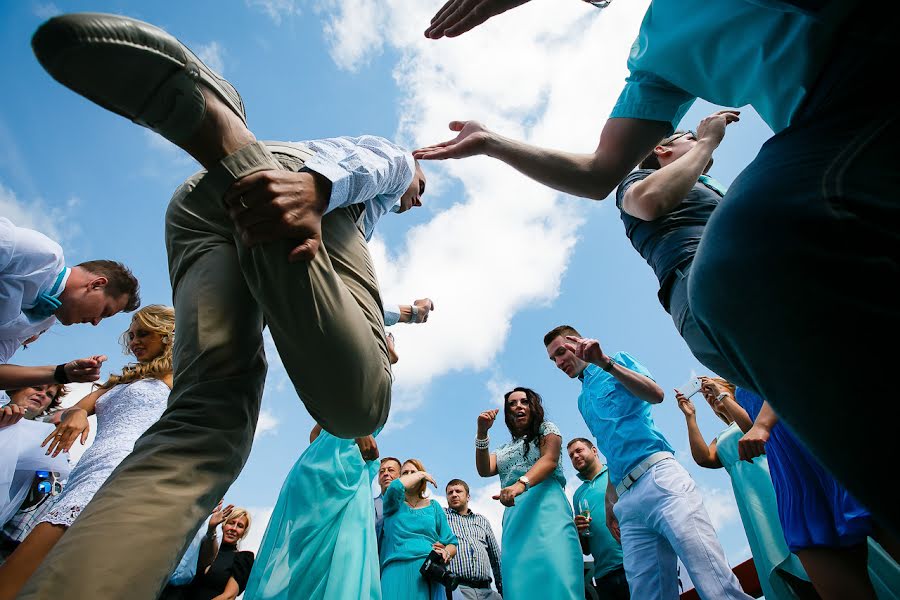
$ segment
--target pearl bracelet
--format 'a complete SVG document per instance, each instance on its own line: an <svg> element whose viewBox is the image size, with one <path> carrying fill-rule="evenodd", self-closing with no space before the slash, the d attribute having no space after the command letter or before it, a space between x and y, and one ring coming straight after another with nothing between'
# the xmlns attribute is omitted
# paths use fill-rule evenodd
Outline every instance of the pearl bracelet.
<svg viewBox="0 0 900 600"><path fill-rule="evenodd" d="M489 449L490 442L490 438L486 437L484 440L477 438L475 440L475 449L482 449L486 450Z"/></svg>

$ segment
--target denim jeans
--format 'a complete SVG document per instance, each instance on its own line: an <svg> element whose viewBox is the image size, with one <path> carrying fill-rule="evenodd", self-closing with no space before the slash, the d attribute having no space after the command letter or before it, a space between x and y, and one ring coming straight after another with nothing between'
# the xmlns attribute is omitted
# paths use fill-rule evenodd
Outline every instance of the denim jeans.
<svg viewBox="0 0 900 600"><path fill-rule="evenodd" d="M894 148L900 136L895 100L884 89L885 63L898 50L897 34L882 35L896 29L897 16L861 10L869 31L862 35L838 31L839 42L821 77L790 126L770 139L735 181L707 225L689 277L689 304L698 323L725 360L721 375L747 385L767 399L822 463L895 534L900 532L898 497L884 486L885 463L894 453L897 408L893 403L893 384L898 352L889 348L900 336L900 170Z"/></svg>

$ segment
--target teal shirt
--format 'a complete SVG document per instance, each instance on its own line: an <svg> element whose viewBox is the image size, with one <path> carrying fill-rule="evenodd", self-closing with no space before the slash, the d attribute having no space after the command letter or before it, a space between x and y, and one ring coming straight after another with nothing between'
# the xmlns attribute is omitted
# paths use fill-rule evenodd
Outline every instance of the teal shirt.
<svg viewBox="0 0 900 600"><path fill-rule="evenodd" d="M828 2L815 18L783 3L764 0L653 0L645 15L627 63L630 75L610 116L670 122L674 130L697 97L719 105L737 107L750 104L776 133L788 126L801 103L816 81L828 57L835 31L854 2Z"/></svg>
<svg viewBox="0 0 900 600"><path fill-rule="evenodd" d="M582 381L582 390L578 400L578 407L587 426L595 438L598 447L607 460L609 475L615 486L643 460L652 454L662 451L675 452L651 417L651 405L632 394L614 377L593 364L589 364L579 377ZM645 376L652 378L650 372L627 352L619 352L612 358L616 363Z"/></svg>
<svg viewBox="0 0 900 600"><path fill-rule="evenodd" d="M380 545L381 570L389 563L396 560L425 559L431 551L435 542L458 545L458 539L449 526L444 509L433 499L429 505L418 509L411 508L405 501L405 489L399 479L394 479L386 490L383 497L384 518L382 539Z"/></svg>
<svg viewBox="0 0 900 600"><path fill-rule="evenodd" d="M608 468L604 465L602 469L592 480L588 480L579 473L578 477L584 482L575 492L573 498L574 514L581 513L582 501L586 500L591 512L589 547L594 563L592 577L598 579L611 572L623 568L623 556L621 544L615 540L606 525L605 508L605 495L609 479Z"/></svg>

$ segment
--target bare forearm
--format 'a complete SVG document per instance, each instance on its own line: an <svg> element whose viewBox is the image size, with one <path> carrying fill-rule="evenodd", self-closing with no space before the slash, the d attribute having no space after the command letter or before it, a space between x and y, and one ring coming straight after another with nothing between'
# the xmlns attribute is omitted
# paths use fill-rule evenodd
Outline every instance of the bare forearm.
<svg viewBox="0 0 900 600"><path fill-rule="evenodd" d="M623 207L627 213L644 220L653 220L667 214L681 204L704 171L716 146L706 141L700 141L689 151L679 159L654 172L641 181L634 184L629 188L624 198Z"/></svg>
<svg viewBox="0 0 900 600"><path fill-rule="evenodd" d="M31 367L8 364L0 365L0 389L16 389L24 387L57 383L54 376L56 367L55 365Z"/></svg>
<svg viewBox="0 0 900 600"><path fill-rule="evenodd" d="M730 396L723 399L722 403L727 413L738 426L741 431L745 433L752 427L753 423L747 411L737 403L735 399Z"/></svg>
<svg viewBox="0 0 900 600"><path fill-rule="evenodd" d="M534 146L495 134L487 143L486 154L507 164L528 177L544 185L565 193L597 200L605 198L627 172L616 178L620 174L598 172L594 167L594 157L590 154L577 154Z"/></svg>
<svg viewBox="0 0 900 600"><path fill-rule="evenodd" d="M531 486L537 485L545 480L553 473L557 466L557 460L545 455L540 457L531 468L527 471L526 476L529 480Z"/></svg>
<svg viewBox="0 0 900 600"><path fill-rule="evenodd" d="M476 470L481 477L489 477L493 476L491 469L490 451L487 449L475 449L475 456Z"/></svg>
<svg viewBox="0 0 900 600"><path fill-rule="evenodd" d="M640 399L652 404L656 404L661 403L664 397L664 393L661 387L654 381L648 377L625 367L613 361L610 372L627 390ZM608 356L607 359L612 360Z"/></svg>
<svg viewBox="0 0 900 600"><path fill-rule="evenodd" d="M702 467L711 468L715 468L719 466L711 455L710 447L705 441L694 416L687 416L686 422L688 433L689 444L692 456L696 464Z"/></svg>
<svg viewBox="0 0 900 600"><path fill-rule="evenodd" d="M754 425L762 427L771 432L772 428L778 423L779 418L770 404L766 401L762 406L760 412L755 420Z"/></svg>

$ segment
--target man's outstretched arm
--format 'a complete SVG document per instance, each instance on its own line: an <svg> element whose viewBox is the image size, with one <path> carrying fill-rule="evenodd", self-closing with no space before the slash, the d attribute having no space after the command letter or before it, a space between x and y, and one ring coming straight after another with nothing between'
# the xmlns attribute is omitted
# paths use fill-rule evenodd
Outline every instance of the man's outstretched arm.
<svg viewBox="0 0 900 600"><path fill-rule="evenodd" d="M476 27L492 17L524 4L530 0L449 0L433 17L428 28L425 32L425 36L432 39L438 39L442 37L455 37Z"/></svg>
<svg viewBox="0 0 900 600"><path fill-rule="evenodd" d="M556 190L578 196L600 200L606 197L633 168L640 162L671 129L671 123L628 118L609 118L602 130L598 146L593 154L578 154L542 148L507 138L492 132L476 121L452 121L449 128L460 133L452 140L419 149L412 154L418 159L437 160L483 155L491 156L511 166L530 178Z"/></svg>

